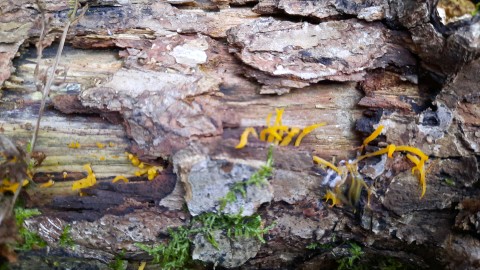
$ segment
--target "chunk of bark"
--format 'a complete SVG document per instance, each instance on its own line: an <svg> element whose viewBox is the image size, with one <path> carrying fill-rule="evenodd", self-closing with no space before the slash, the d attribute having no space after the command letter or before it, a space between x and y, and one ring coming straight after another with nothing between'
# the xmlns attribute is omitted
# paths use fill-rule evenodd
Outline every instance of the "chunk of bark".
<svg viewBox="0 0 480 270"><path fill-rule="evenodd" d="M260 0L258 4L252 9L259 14L273 14L282 12L289 15L306 17L312 19L325 19L334 18L340 15L347 14L355 16L360 19L363 19L367 21L372 21L384 19L388 10L388 3L384 0L362 1L340 1L336 0L316 1L288 0Z"/></svg>
<svg viewBox="0 0 480 270"><path fill-rule="evenodd" d="M346 81L361 81L368 70L386 66L390 64L405 65L415 65L414 59L400 63L396 59L403 57L409 57L410 53L397 44L390 43L390 37L394 33L377 23L367 24L357 20L334 21L322 23L315 25L307 23L295 23L268 18L263 18L250 23L232 28L228 33L228 39L230 43L236 50L236 55L246 64L254 68L246 70L253 77L270 89L279 88L278 94L283 94L286 88L300 88L323 80Z"/></svg>
<svg viewBox="0 0 480 270"><path fill-rule="evenodd" d="M126 121L127 131L136 143L145 156L166 158L176 151L186 146L187 141L192 137L213 136L221 134L222 130L221 115L215 114L211 107L219 103L207 94L214 92L218 86L218 82L210 78L199 75L188 75L163 72L149 71L119 70L110 81L101 86L85 90L80 96L83 105L103 110L119 112Z"/></svg>
<svg viewBox="0 0 480 270"><path fill-rule="evenodd" d="M226 268L235 268L241 266L248 260L256 255L259 249L261 244L259 240L255 238L238 237L237 239L231 239L225 235L225 232L219 231L213 231L212 235L218 245L218 248L214 247L206 238L203 234L197 234L193 241L192 259L219 265Z"/></svg>

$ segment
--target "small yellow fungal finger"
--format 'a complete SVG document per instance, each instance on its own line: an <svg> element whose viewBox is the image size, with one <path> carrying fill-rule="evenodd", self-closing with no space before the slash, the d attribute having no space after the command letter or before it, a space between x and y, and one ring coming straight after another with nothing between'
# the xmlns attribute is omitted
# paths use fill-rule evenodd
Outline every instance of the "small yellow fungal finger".
<svg viewBox="0 0 480 270"><path fill-rule="evenodd" d="M147 173L148 171L148 169L142 169L140 170L139 170L134 173L136 177L137 176L141 176Z"/></svg>
<svg viewBox="0 0 480 270"><path fill-rule="evenodd" d="M147 173L148 177L149 182L150 181L153 180L156 176L157 175L157 171L156 167L153 167L149 169Z"/></svg>
<svg viewBox="0 0 480 270"><path fill-rule="evenodd" d="M362 160L366 158L380 155L387 153L388 153L388 149L387 148L383 148L374 152L370 153L360 156L356 159L357 162Z"/></svg>
<svg viewBox="0 0 480 270"><path fill-rule="evenodd" d="M285 138L281 141L280 146L288 146L295 135L297 135L300 131L300 129L295 127L293 128L292 128Z"/></svg>
<svg viewBox="0 0 480 270"><path fill-rule="evenodd" d="M131 160L130 158L132 165L136 166L140 165L141 161L136 157L132 155L132 156Z"/></svg>
<svg viewBox="0 0 480 270"><path fill-rule="evenodd" d="M105 148L105 144L99 143L101 142L96 142L96 146L100 149L101 149Z"/></svg>
<svg viewBox="0 0 480 270"><path fill-rule="evenodd" d="M415 156L408 154L406 155L409 160L416 165L412 169L412 174L415 174L415 170L419 172L419 181L422 188L421 198L423 197L426 191L426 175L424 163L424 159L420 160Z"/></svg>
<svg viewBox="0 0 480 270"><path fill-rule="evenodd" d="M333 207L338 204L339 204L339 200L335 193L330 190L329 189L324 197L325 201L328 203L329 200L333 201L332 202L330 206L329 204L329 207Z"/></svg>
<svg viewBox="0 0 480 270"><path fill-rule="evenodd" d="M72 141L69 145L68 143L68 147L71 148L76 149L80 148L80 143L78 142L74 142Z"/></svg>
<svg viewBox="0 0 480 270"><path fill-rule="evenodd" d="M363 146L365 146L370 142L377 138L380 134L382 131L384 127L383 125L379 125L376 130L363 141Z"/></svg>
<svg viewBox="0 0 480 270"><path fill-rule="evenodd" d="M270 113L267 115L266 122L266 126L269 127L271 126L271 121L272 113Z"/></svg>
<svg viewBox="0 0 480 270"><path fill-rule="evenodd" d="M420 170L420 179L419 177L420 184L422 188L422 192L420 198L423 198L424 194L425 196L426 190L426 179L425 170L423 166Z"/></svg>
<svg viewBox="0 0 480 270"><path fill-rule="evenodd" d="M267 133L273 136L272 137L271 139L269 135L268 142L273 142L273 139L282 140L282 138L277 132L277 130L288 131L288 127L286 126L273 126L262 130L260 134L260 140L262 141L266 141L267 139L266 137Z"/></svg>
<svg viewBox="0 0 480 270"><path fill-rule="evenodd" d="M28 185L29 184L29 180L25 179L24 179L22 183L22 187L24 187Z"/></svg>
<svg viewBox="0 0 480 270"><path fill-rule="evenodd" d="M409 154L406 155L406 156L410 161L416 165L419 165L420 161L417 157Z"/></svg>
<svg viewBox="0 0 480 270"><path fill-rule="evenodd" d="M67 172L63 172L63 179L66 179L68 175L68 173Z"/></svg>
<svg viewBox="0 0 480 270"><path fill-rule="evenodd" d="M246 146L246 145L248 141L248 137L250 133L252 133L254 137L258 138L258 135L256 131L253 127L249 127L244 130L240 138L240 142L235 147L236 149L240 149Z"/></svg>
<svg viewBox="0 0 480 270"><path fill-rule="evenodd" d="M393 144L391 144L387 146L387 154L388 158L392 158L393 156L394 151L395 153L396 146Z"/></svg>
<svg viewBox="0 0 480 270"><path fill-rule="evenodd" d="M425 161L428 160L429 157L425 154L418 148L410 146L397 146L395 150L396 151L402 151L409 152L418 156L420 159Z"/></svg>
<svg viewBox="0 0 480 270"><path fill-rule="evenodd" d="M144 270L145 267L147 262L146 261L142 261L138 269L139 270Z"/></svg>
<svg viewBox="0 0 480 270"><path fill-rule="evenodd" d="M277 126L281 126L282 124L282 117L284 112L284 108L280 109L276 109L276 115L275 124L273 125Z"/></svg>
<svg viewBox="0 0 480 270"><path fill-rule="evenodd" d="M336 166L329 162L319 157L315 156L313 156L313 160L315 163L324 165L334 170L339 175L341 175L341 173L340 171Z"/></svg>
<svg viewBox="0 0 480 270"><path fill-rule="evenodd" d="M119 175L115 177L112 181L112 183L115 183L121 180L125 182L126 183L130 182L129 181L125 176Z"/></svg>
<svg viewBox="0 0 480 270"><path fill-rule="evenodd" d="M325 122L321 122L323 123L320 123L312 125L305 127L297 138L294 145L298 147L300 144L303 138L304 137L317 128L323 126L327 124Z"/></svg>
<svg viewBox="0 0 480 270"><path fill-rule="evenodd" d="M47 188L53 186L55 182L51 179L49 181L44 183L39 186L42 188Z"/></svg>
<svg viewBox="0 0 480 270"><path fill-rule="evenodd" d="M108 146L109 144L109 147L113 147L116 145L112 142L109 142Z"/></svg>
<svg viewBox="0 0 480 270"><path fill-rule="evenodd" d="M93 173L93 169L92 171L90 164L85 164L83 167L87 172L89 175Z"/></svg>

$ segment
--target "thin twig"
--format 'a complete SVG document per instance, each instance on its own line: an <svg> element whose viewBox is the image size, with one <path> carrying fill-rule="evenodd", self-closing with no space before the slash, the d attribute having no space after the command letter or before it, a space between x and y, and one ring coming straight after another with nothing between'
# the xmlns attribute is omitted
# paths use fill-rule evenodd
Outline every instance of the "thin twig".
<svg viewBox="0 0 480 270"><path fill-rule="evenodd" d="M51 86L55 78L55 74L61 57L69 28L72 24L77 23L79 19L83 17L86 12L88 8L87 4L82 10L79 16L74 16L76 15L70 16L66 23L61 37L54 64L43 90L43 95L35 128L32 138L31 143L31 153L34 150L40 127L41 118L42 118L44 111L47 98L48 98ZM78 1L76 1L76 2L78 6ZM75 11L77 10L75 7Z"/></svg>
<svg viewBox="0 0 480 270"><path fill-rule="evenodd" d="M43 54L44 45L43 44L46 34L46 30L47 24L46 20L45 11L41 5L40 0L36 0L37 5L40 11L41 21L41 30L38 43L37 46L37 55L36 64L34 72L34 77L36 81L36 84L37 90L40 90L40 83L38 79L38 76L40 64Z"/></svg>
<svg viewBox="0 0 480 270"><path fill-rule="evenodd" d="M55 74L58 66L65 42L69 28L71 24L71 20L68 20L64 28L60 41L59 47L56 55L54 64L50 74L48 77L47 82L44 88L42 101L36 123L35 130L32 137L31 144L31 152L35 147L35 146L40 126L41 119L43 115L47 98L49 94L51 86L55 77Z"/></svg>

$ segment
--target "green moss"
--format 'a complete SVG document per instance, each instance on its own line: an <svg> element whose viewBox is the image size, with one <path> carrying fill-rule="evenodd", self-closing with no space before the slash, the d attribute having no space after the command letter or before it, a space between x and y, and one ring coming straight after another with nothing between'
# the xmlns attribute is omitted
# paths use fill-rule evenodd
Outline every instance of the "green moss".
<svg viewBox="0 0 480 270"><path fill-rule="evenodd" d="M20 237L22 238L22 242L17 244L15 248L16 250L25 251L30 250L34 248L41 248L46 246L46 242L42 239L40 237L37 233L32 232L25 228L24 223L25 220L34 216L40 215L42 213L37 209L27 209L20 207L16 207L14 210L15 217Z"/></svg>
<svg viewBox="0 0 480 270"><path fill-rule="evenodd" d="M159 263L162 269L182 269L186 267L191 261L190 252L191 242L189 237L190 237L191 232L190 228L184 227L180 227L173 230L174 229L169 230L170 240L167 244L161 244L153 246L148 246L140 243L136 243L135 245L146 252L153 257L153 263Z"/></svg>
<svg viewBox="0 0 480 270"><path fill-rule="evenodd" d="M151 246L140 243L135 243L136 246L146 252L153 257L153 263L159 264L162 269L182 269L191 264L191 257L190 252L192 244L191 239L197 234L203 234L206 238L217 250L220 247L214 238L214 232L219 230L225 232L230 239L234 240L240 237L245 238L257 238L260 242L265 243L263 235L270 230L275 224L265 227L260 215L246 216L242 216L241 212L234 215L229 215L213 213L205 213L192 219L189 225L168 230L170 238L167 243L163 243ZM267 157L267 162L246 181L235 184L227 195L221 200L224 208L227 203L236 201L236 194L239 193L245 197L246 195L246 187L250 185L262 185L266 183L271 175L273 170L272 148L270 147Z"/></svg>
<svg viewBox="0 0 480 270"><path fill-rule="evenodd" d="M449 186L455 187L454 186L456 185L454 180L451 178L444 178L445 183Z"/></svg>
<svg viewBox="0 0 480 270"><path fill-rule="evenodd" d="M62 247L74 247L75 243L72 237L71 238L70 229L71 229L70 225L68 225L64 227L59 239L59 245Z"/></svg>
<svg viewBox="0 0 480 270"><path fill-rule="evenodd" d="M339 263L338 270L353 269L359 270L360 269L367 269L361 264L356 263L359 261L363 254L362 248L356 244L354 243L350 243L350 248L348 249L349 255L349 256L341 258L341 259L337 261Z"/></svg>
<svg viewBox="0 0 480 270"><path fill-rule="evenodd" d="M268 178L272 175L273 169L273 147L271 146L268 151L266 164L264 165L256 172L246 181L240 182L235 183L230 189L226 196L220 199L220 210L223 211L228 203L235 203L237 194L241 194L244 199L246 196L246 188L251 185L261 186L268 183Z"/></svg>
<svg viewBox="0 0 480 270"><path fill-rule="evenodd" d="M191 223L187 226L169 230L170 241L166 244L161 244L150 246L140 243L136 243L135 245L146 252L153 257L153 263L159 263L162 269L181 269L191 264L191 257L190 252L192 243L191 239L198 233L203 234L214 247L218 248L218 244L213 236L213 232L217 230L226 231L228 238L235 239L239 237L256 238L263 243L266 243L262 235L271 229L274 225L264 228L262 220L260 216L256 215L248 217L242 217L241 214L233 215L222 215L210 213L205 213L193 219Z"/></svg>
<svg viewBox="0 0 480 270"><path fill-rule="evenodd" d="M108 265L110 269L115 270L123 270L127 269L128 263L128 261L124 259L125 255L125 251L122 251L114 257L114 260Z"/></svg>

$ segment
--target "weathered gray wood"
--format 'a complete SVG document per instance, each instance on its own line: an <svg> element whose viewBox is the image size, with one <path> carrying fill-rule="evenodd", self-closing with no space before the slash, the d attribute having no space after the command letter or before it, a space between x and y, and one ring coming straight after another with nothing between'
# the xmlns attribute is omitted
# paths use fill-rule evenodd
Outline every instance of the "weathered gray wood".
<svg viewBox="0 0 480 270"><path fill-rule="evenodd" d="M266 236L267 243L242 268L335 268L337 256L348 255L346 241L355 241L364 246L364 262L374 262L376 257L392 257L417 268L436 267L461 268L474 270L478 263L478 196L479 164L479 102L476 89L480 83L478 17L463 23L443 27L435 14L435 1L261 1L252 9L252 1L146 1L95 1L85 16L70 33L46 114L43 119L37 149L47 156L37 169L33 180L39 183L52 179L57 183L51 188L30 187L26 189L27 206L41 209L43 215L28 221L28 227L41 235L53 249L53 255L62 257L58 242L63 226L71 224L76 250L66 249L68 256L95 259L85 265L103 267L124 249L132 267L149 258L135 246L136 242L154 243L163 239L167 229L187 224L191 216L181 208L192 203L192 189L205 184L202 179L230 173L229 168L256 168L265 162L267 144L253 138L243 150L233 149L244 127L264 128L266 116L277 108L285 108L283 123L290 126L304 127L313 123L328 122L304 139L300 147L275 147L275 172L267 187L272 193L258 210L267 224L278 223ZM29 141L41 97L34 85L35 49L32 45L39 36L39 13L32 1L5 1L0 4L0 82L3 86L0 107L0 131L23 148ZM392 159L370 160L359 169L374 188L371 205L367 208L365 195L356 209L346 206L330 208L321 200L327 188L322 184L325 171L314 166L311 156L318 155L326 159L346 160L355 158L361 137L358 131L368 135L378 123L386 126L377 144L415 145L429 155L426 196L421 200L417 177L411 175L411 166L402 154ZM133 176L136 169L125 156L125 151L133 152L145 160L166 167L153 181ZM65 1L46 1L47 17L53 18L47 40L58 38L67 10ZM98 180L97 186L86 189L82 197L70 188L74 181L86 176L82 166L90 162ZM40 74L53 62L54 45L45 50ZM309 243L330 244L334 250L318 249L307 251ZM129 177L130 183L110 183L117 174ZM199 173L200 160L214 169ZM67 148L73 140L82 144L79 149ZM280 64L283 69L292 64L291 72L278 72ZM196 250L194 255L202 259L206 253ZM34 261L35 252L23 258ZM97 142L108 146L99 149ZM18 50L19 58L11 62Z"/></svg>

